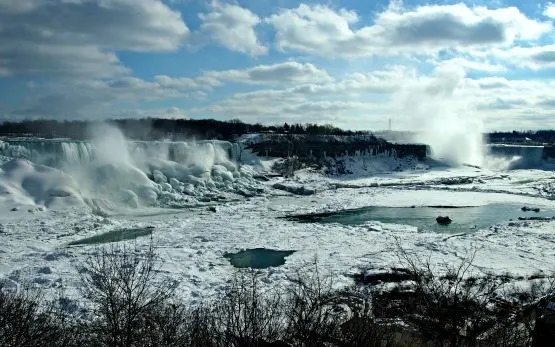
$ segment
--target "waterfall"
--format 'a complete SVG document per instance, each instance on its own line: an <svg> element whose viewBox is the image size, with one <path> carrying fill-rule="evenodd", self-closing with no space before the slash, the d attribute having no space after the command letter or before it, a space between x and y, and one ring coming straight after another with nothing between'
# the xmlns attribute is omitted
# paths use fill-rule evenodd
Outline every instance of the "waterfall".
<svg viewBox="0 0 555 347"><path fill-rule="evenodd" d="M0 152L4 155L12 157L27 159L34 162L51 165L57 165L63 162L74 163L90 162L93 158L93 146L90 142L80 141L58 140L34 139L30 139L4 139L4 145L0 148Z"/></svg>
<svg viewBox="0 0 555 347"><path fill-rule="evenodd" d="M543 155L543 146L508 145L503 144L491 144L487 146L489 151L493 156L506 158L511 161L511 167L516 168L523 168L536 167L541 164Z"/></svg>
<svg viewBox="0 0 555 347"><path fill-rule="evenodd" d="M240 162L242 149L240 144L224 141L209 140L205 141L188 142L166 141L127 141L128 151L133 158L154 158L174 161L180 163L185 163L197 160L230 160ZM19 139L4 139L0 146L0 154L6 156L27 159L34 162L54 166L58 166L64 163L76 164L89 162L95 159L95 146L92 142L55 139L39 139L35 138Z"/></svg>
<svg viewBox="0 0 555 347"><path fill-rule="evenodd" d="M93 146L91 143L83 142L61 142L61 155L60 159L65 162L72 163L84 163L92 161L94 159Z"/></svg>

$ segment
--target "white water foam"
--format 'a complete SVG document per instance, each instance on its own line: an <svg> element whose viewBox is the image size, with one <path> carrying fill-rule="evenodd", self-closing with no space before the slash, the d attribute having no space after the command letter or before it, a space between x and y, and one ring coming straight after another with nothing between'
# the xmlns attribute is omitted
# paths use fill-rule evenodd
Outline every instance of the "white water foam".
<svg viewBox="0 0 555 347"><path fill-rule="evenodd" d="M426 120L425 131L418 133L415 140L421 142L428 144L431 148L433 157L446 162L451 165L459 166L463 164L467 164L479 166L483 166L485 162L486 153L484 145L483 129L482 122L478 119L459 116L455 114L447 112L440 117L431 117Z"/></svg>

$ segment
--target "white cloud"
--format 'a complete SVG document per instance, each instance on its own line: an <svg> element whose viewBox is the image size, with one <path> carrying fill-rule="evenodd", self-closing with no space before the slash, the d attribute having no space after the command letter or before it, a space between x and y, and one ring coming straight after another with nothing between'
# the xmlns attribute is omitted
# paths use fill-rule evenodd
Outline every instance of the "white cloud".
<svg viewBox="0 0 555 347"><path fill-rule="evenodd" d="M135 104L142 102L165 100L180 100L190 98L201 98L206 95L198 88L202 88L195 80L186 78L173 78L162 76L156 76L152 82L135 77L126 76L105 80L74 80L44 85L36 85L38 97L29 101L24 105L10 112L13 116L59 118L109 118L119 113L113 106L119 103ZM139 110L133 110L134 114L139 114ZM124 117L124 113L118 116Z"/></svg>
<svg viewBox="0 0 555 347"><path fill-rule="evenodd" d="M198 93L202 91L200 90L210 91L217 87L221 86L222 82L216 79L209 76L204 75L197 77L193 78L185 77L173 77L165 75L158 75L154 77L154 82L156 82L156 88L181 90L190 89L200 89L195 92Z"/></svg>
<svg viewBox="0 0 555 347"><path fill-rule="evenodd" d="M388 118L392 118L398 129L411 130L424 130L432 117L441 125L441 119L462 119L470 124L479 124L483 121L487 129L517 129L555 127L555 114L552 110L555 82L545 81L511 80L504 77L493 77L471 78L466 74L467 68L457 66L452 62L445 64L438 64L430 75L410 68L395 66L366 73L354 73L332 82L305 84L279 89L267 89L235 94L205 106L189 110L190 114L215 116L222 118L240 118L248 121L265 123L300 122L332 123L346 128L367 129L386 129ZM542 124L534 123L533 119L542 119Z"/></svg>
<svg viewBox="0 0 555 347"><path fill-rule="evenodd" d="M333 79L326 71L321 69L310 63L301 63L291 61L270 65L261 65L246 69L237 69L217 71L208 71L204 73L203 77L219 80L224 80L243 83L256 84L294 83L320 83L332 81Z"/></svg>
<svg viewBox="0 0 555 347"><path fill-rule="evenodd" d="M447 117L458 114L465 119L483 119L488 129L555 127L555 114L552 110L555 91L555 83L548 80L513 80L497 76L478 78L470 78L466 73L466 69L450 62L445 64L439 63L431 73L426 73L404 66L391 66L382 70L354 73L318 82L288 84L278 83L272 78L263 78L264 83L271 85L273 89L262 89L225 96L220 100L209 99L199 80L212 80L206 76L179 78L161 75L147 81L134 77L123 77L102 81L84 81L50 86L46 89L40 83L33 88L40 98L8 114L12 117L56 117L60 118L123 117L144 117L148 116L177 117L188 115L228 119L237 118L252 122L274 123L291 122L331 123L345 128L368 129L383 129L387 127L387 119L392 118L397 128L417 130L425 126L427 117ZM200 100L203 106L171 112L167 109L141 110L132 110L133 106L144 102L164 100L171 105L171 101L185 99ZM113 106L122 104L131 111L119 111ZM243 73L237 78L249 80L248 74ZM253 67L242 71L254 70L259 67ZM534 123L534 119L543 121Z"/></svg>
<svg viewBox="0 0 555 347"><path fill-rule="evenodd" d="M498 73L507 71L507 67L500 64L496 64L486 61L474 60L460 56L442 60L433 60L434 64L442 66L451 66L461 68L467 71L478 71L490 73Z"/></svg>
<svg viewBox="0 0 555 347"><path fill-rule="evenodd" d="M536 21L529 18L515 7L491 9L479 6L471 8L465 4L445 5L430 5L420 6L412 10L407 10L394 3L383 12L376 14L375 23L370 26L356 27L359 19L356 13L342 9L336 10L324 5L309 5L303 4L293 9L283 9L265 20L276 29L276 46L283 51L289 50L329 57L356 57L380 54L419 53L432 53L444 49L458 49L466 47L487 47L509 45L518 40L535 40L552 29L551 24Z"/></svg>
<svg viewBox="0 0 555 347"><path fill-rule="evenodd" d="M199 84L195 80L191 78L180 77L172 77L165 75L157 75L154 79L158 86L162 88L184 89L193 88L198 88Z"/></svg>
<svg viewBox="0 0 555 347"><path fill-rule="evenodd" d="M182 77L165 74L168 70L144 79L136 77L119 59L117 53L121 51L155 52L177 50L189 35L189 30L178 12L158 0L40 0L0 1L0 75L54 76L51 82L36 82L25 102L15 110L7 110L7 105L0 105L1 112L14 117L55 117L70 118L159 116L164 117L206 116L268 123L299 122L332 123L346 128L373 129L385 128L390 116L399 127L414 129L425 126L425 117L456 114L462 117L483 119L490 129L540 127L555 127L554 97L555 83L548 80L514 80L504 76L509 69L539 69L555 68L555 45L544 39L552 29L552 23L530 18L514 7L470 7L464 4L419 6L407 9L397 1L374 16L372 22L366 22L354 11L322 5L301 4L297 8L280 10L263 20L275 29L275 45L279 50L304 54L281 63L272 63L276 57L268 56L264 64L219 70L201 63L199 76ZM199 29L192 35L195 43L220 45L232 51L254 56L266 54L269 50L256 34L262 20L252 11L237 5L215 3L200 18ZM390 60L364 59L346 64L333 64L333 70L326 70L326 59L379 57L386 58L391 55L403 55ZM196 106L190 109L171 108L173 101L184 100ZM549 18L554 6L549 3L543 14ZM215 93L210 92L225 84L234 84ZM146 108L134 110L139 104Z"/></svg>
<svg viewBox="0 0 555 347"><path fill-rule="evenodd" d="M118 111L111 115L114 118L153 118L176 119L189 119L186 111L177 107L171 107L164 109L146 109L126 110Z"/></svg>
<svg viewBox="0 0 555 347"><path fill-rule="evenodd" d="M547 3L543 13L543 15L552 19L555 19L555 4L554 4L550 2L548 3Z"/></svg>
<svg viewBox="0 0 555 347"><path fill-rule="evenodd" d="M170 78L167 76L156 76L153 81L149 81L134 77L123 77L106 81L84 82L77 84L97 95L112 95L119 100L129 100L133 101L142 100L160 100L172 98L182 98L187 97L190 91L199 87L194 80L183 78Z"/></svg>
<svg viewBox="0 0 555 347"><path fill-rule="evenodd" d="M256 100L252 101L248 104L233 99L203 108L190 109L190 114L201 113L217 114L229 119L237 117L250 122L277 123L293 121L303 123L332 123L345 126L349 128L353 127L352 119L364 113L380 110L375 104L368 102L355 101L325 100L299 100L293 104L282 99L275 99L269 104L265 104L260 100ZM363 118L358 124L365 124Z"/></svg>
<svg viewBox="0 0 555 347"><path fill-rule="evenodd" d="M39 6L41 0L18 0L14 1L4 1L0 2L0 12L11 14L17 14L27 12L32 10Z"/></svg>
<svg viewBox="0 0 555 347"><path fill-rule="evenodd" d="M413 76L414 70L395 66L385 70L375 71L368 73L360 73L350 74L341 79L316 83L301 84L281 89L266 89L243 93L237 93L225 99L207 106L190 110L191 114L211 114L226 118L238 117L253 122L293 122L331 123L349 128L362 128L367 127L377 118L387 119L387 113L391 108L381 101L375 101L371 95L385 99L406 84L408 76Z"/></svg>
<svg viewBox="0 0 555 347"><path fill-rule="evenodd" d="M509 49L502 50L497 48L482 54L486 55L487 54L502 60L509 64L510 64L519 68L523 68L535 70L550 68L555 68L555 44L544 45L525 47L513 47Z"/></svg>
<svg viewBox="0 0 555 347"><path fill-rule="evenodd" d="M255 56L266 54L268 50L259 40L256 33L255 28L261 21L259 17L248 9L232 4L216 4L212 5L212 11L208 13L202 13L198 15L202 22L196 39L201 43L214 42L223 46L232 51L243 53Z"/></svg>
<svg viewBox="0 0 555 347"><path fill-rule="evenodd" d="M138 51L165 51L178 49L190 33L179 12L172 10L159 0L90 0L68 1L63 0L41 1L26 0L22 2L14 1L2 2L0 10L0 59L4 75L30 74L35 75L106 77L127 72L114 52L123 50Z"/></svg>
<svg viewBox="0 0 555 347"><path fill-rule="evenodd" d="M360 105L360 98L364 99L370 95L384 96L393 93L399 89L415 76L416 72L412 69L394 66L386 70L374 71L366 74L360 73L350 74L339 80L325 80L320 82L314 81L281 89L263 89L247 92L237 93L207 109L223 115L231 113L236 114L259 115L270 114L278 115L285 112L292 114L292 108L310 101L326 102L336 99L335 105L347 105L341 102L355 102L356 105Z"/></svg>
<svg viewBox="0 0 555 347"><path fill-rule="evenodd" d="M310 101L295 105L288 106L283 108L283 112L286 114L295 115L295 116L300 114L304 117L309 117L312 119L317 119L319 124L323 120L336 119L347 112L354 111L358 112L371 110L375 107L371 103L367 102L345 101L340 101L336 100L332 101L318 100L320 101Z"/></svg>

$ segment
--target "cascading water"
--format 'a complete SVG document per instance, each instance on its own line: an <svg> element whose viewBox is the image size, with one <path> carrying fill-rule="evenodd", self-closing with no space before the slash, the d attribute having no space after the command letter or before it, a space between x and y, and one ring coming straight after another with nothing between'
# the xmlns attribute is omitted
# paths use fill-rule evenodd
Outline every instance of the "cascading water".
<svg viewBox="0 0 555 347"><path fill-rule="evenodd" d="M92 144L87 142L61 142L61 156L60 160L64 162L74 163L91 162L94 158L94 148Z"/></svg>
<svg viewBox="0 0 555 347"><path fill-rule="evenodd" d="M508 168L530 168L539 167L542 163L544 146L511 145L503 144L491 144L487 146L487 148L490 155L497 158L501 158L507 161Z"/></svg>
<svg viewBox="0 0 555 347"><path fill-rule="evenodd" d="M85 141L39 139L31 138L29 139L5 139L0 147L0 154L5 156L26 159L38 163L57 166L69 163L73 164L90 162L94 160L98 147L103 147L103 144ZM174 161L180 163L185 163L196 155L199 150L203 153L207 151L210 157L217 155L231 161L240 162L242 149L240 144L225 141L207 140L208 141L184 142L156 141L126 141L127 150L131 156L152 157ZM108 145L108 153L121 160L121 156L112 153L113 148Z"/></svg>

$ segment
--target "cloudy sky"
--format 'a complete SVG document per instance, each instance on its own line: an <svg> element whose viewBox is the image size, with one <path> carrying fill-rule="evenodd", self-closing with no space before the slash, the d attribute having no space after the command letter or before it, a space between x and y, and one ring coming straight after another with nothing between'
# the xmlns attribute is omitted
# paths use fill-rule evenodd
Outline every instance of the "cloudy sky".
<svg viewBox="0 0 555 347"><path fill-rule="evenodd" d="M0 118L12 120L36 118L77 119L98 119L147 116L229 119L266 123L301 122L329 123L352 129L385 129L390 117L396 130L425 128L427 118L480 120L488 130L555 128L555 3L528 0L462 1L369 1L347 0L310 1L277 0L0 0Z"/></svg>

